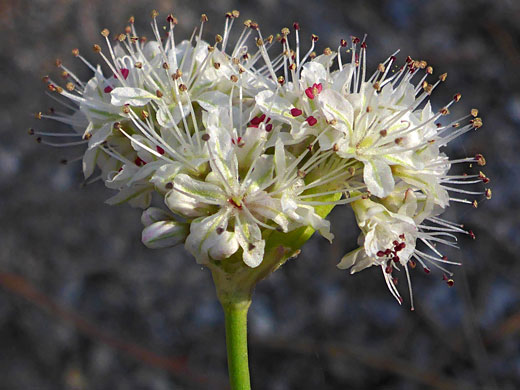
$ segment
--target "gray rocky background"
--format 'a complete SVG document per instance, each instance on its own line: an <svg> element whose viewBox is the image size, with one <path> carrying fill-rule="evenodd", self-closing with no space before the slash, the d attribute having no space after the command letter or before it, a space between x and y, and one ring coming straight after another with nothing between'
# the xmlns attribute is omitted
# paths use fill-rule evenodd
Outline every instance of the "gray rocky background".
<svg viewBox="0 0 520 390"><path fill-rule="evenodd" d="M223 315L215 296L209 272L201 268L182 249L150 251L140 243L139 211L125 207L110 207L103 204L110 192L99 182L81 189L80 164L59 165L61 157L74 157L74 152L39 145L26 134L29 127L52 129L53 123L36 121L30 113L47 109L55 103L45 95L40 76L54 72L53 61L58 56L85 79L90 75L69 53L77 46L94 62L91 43L101 43L100 30L105 27L113 31L123 29L129 15L136 15L139 31L149 34L150 11L156 7L164 18L172 10L180 21L177 36L189 36L203 11L210 17L207 38L221 31L225 11L239 8L243 17L257 20L266 34L298 20L304 34L318 33L320 50L352 35L368 34L369 62L372 67L399 47L401 61L407 55L430 62L438 73L448 72L448 82L436 91L433 100L438 108L459 91L463 97L452 113L459 116L475 106L480 108L485 126L451 144L451 156L485 154L494 197L477 208L452 206L448 215L474 230L477 240L461 238L462 251L448 254L465 264L456 270L454 288L448 288L438 273L412 272L417 311L410 313L407 302L400 308L388 292L377 268L353 276L334 267L342 255L355 247L356 229L351 213L338 210L332 217L336 239L332 246L317 236L304 247L302 254L258 286L250 314L250 354L254 389L520 389L520 260L519 198L520 166L520 2L516 0L430 1L398 0L374 1L305 0L218 1L56 0L0 0L0 386L1 390L110 389L227 389Z"/></svg>

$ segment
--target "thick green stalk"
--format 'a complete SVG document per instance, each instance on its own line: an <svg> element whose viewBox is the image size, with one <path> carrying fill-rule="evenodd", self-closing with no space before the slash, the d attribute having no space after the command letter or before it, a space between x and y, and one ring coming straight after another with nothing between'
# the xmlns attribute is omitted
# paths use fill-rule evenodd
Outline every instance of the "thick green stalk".
<svg viewBox="0 0 520 390"><path fill-rule="evenodd" d="M229 377L231 390L251 390L250 382L247 343L247 314L251 301L247 302L229 303L223 305L225 316L226 338Z"/></svg>

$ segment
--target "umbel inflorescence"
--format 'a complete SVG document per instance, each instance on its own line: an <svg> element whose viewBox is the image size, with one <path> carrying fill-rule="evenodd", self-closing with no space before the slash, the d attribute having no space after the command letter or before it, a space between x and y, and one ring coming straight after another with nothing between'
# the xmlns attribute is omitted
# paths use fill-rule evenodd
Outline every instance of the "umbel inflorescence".
<svg viewBox="0 0 520 390"><path fill-rule="evenodd" d="M326 215L334 206L351 205L361 232L358 242L360 247L342 257L338 267L356 272L371 266L379 266L391 294L402 303L396 284L396 273L402 268L410 286L410 270L419 265L428 273L431 266L440 269L448 285L454 284L445 265L452 264L440 251L437 244L456 246L456 233L473 234L439 216L452 201L477 205L475 196L491 197L491 190L467 191L459 186L489 181L484 174L450 175L452 164L486 164L482 155L451 161L441 150L451 140L483 124L476 109L462 119L448 120L450 106L460 100L460 94L437 111L432 108L429 95L448 77L444 73L434 79L432 66L409 57L401 64L393 53L371 73L366 73L366 41L355 37L340 42L336 51L326 48L320 56L314 52L318 37L312 34L308 51L302 50L299 24L284 29L276 36L263 36L257 23L246 19L240 32L233 39L230 33L240 14L236 11L226 14L224 33L207 42L202 31L208 17L202 15L200 28L187 40L177 41L175 34L176 18L169 14L163 31L158 24L158 12L152 12L153 41L137 34L132 17L124 33L113 35L106 29L101 32L107 47L92 46L109 72L91 64L76 48L72 54L92 70L94 76L85 83L57 59L56 65L62 70L63 85L46 76L47 87L69 111L36 115L69 124L74 133L45 133L32 130L40 142L56 146L85 146L81 157L86 180L101 180L117 193L106 201L110 204L126 203L144 209L142 242L151 249L183 244L199 263L213 265L238 256L246 267L255 268L263 262L266 244L272 232L288 232L310 227L329 240L334 239ZM167 207L151 207L152 193L158 193ZM50 142L51 137L77 137L70 142Z"/></svg>

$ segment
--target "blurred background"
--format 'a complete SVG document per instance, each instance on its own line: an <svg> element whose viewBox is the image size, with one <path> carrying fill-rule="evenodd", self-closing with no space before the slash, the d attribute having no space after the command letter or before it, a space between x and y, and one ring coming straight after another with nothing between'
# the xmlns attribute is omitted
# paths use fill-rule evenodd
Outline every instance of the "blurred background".
<svg viewBox="0 0 520 390"><path fill-rule="evenodd" d="M319 34L318 51L337 48L340 39L368 34L368 59L371 69L400 47L400 61L408 56L429 61L437 75L448 71L448 81L434 93L433 102L437 110L458 91L463 99L452 111L455 118L477 106L485 125L450 144L450 156L460 157L483 153L489 164L483 170L491 179L493 200L480 202L479 208L452 206L446 215L476 232L477 240L460 237L461 251L447 254L465 264L455 270L455 286L449 289L438 272L426 276L418 269L412 273L417 311L410 312L404 282L400 287L406 301L401 308L387 290L378 268L353 275L335 268L342 255L356 246L357 229L350 212L338 210L331 217L336 239L332 245L317 236L307 243L300 255L258 286L250 314L250 355L254 389L520 389L520 164L520 2L515 0L429 1L408 0L362 1L321 0L201 1L77 0L1 0L0 5L0 218L0 390L152 389L227 389L223 315L216 299L209 271L201 268L183 249L151 251L140 244L140 211L124 206L111 208L103 203L110 193L100 182L83 187L80 163L60 165L60 159L71 156L70 151L37 144L27 133L29 127L51 130L56 123L35 120L31 113L54 106L39 78L47 73L58 74L53 65L56 56L86 80L90 72L69 54L77 46L91 61L98 61L90 50L92 43L101 43L100 29L123 30L129 15L135 15L138 31L151 37L149 12L155 7L164 19L170 11L178 17L177 37L189 37L203 11L210 17L205 36L210 39L223 28L225 11L239 9L242 17L257 20L266 35L299 20L303 35Z"/></svg>

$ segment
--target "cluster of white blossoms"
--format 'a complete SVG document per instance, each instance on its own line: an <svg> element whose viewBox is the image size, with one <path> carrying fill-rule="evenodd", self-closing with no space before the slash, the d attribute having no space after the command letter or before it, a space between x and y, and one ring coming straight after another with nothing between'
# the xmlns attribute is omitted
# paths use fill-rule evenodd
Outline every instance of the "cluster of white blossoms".
<svg viewBox="0 0 520 390"><path fill-rule="evenodd" d="M457 186L489 181L485 175L449 175L450 166L457 163L485 165L483 155L451 161L440 149L453 139L483 124L476 110L452 122L441 119L460 98L460 94L436 112L428 101L432 91L447 78L445 73L431 83L432 67L408 57L401 66L393 53L370 76L366 71L366 40L341 41L336 51L327 48L318 57L314 51L318 37L312 34L308 51L301 52L299 24L284 29L276 36L263 37L257 23L247 20L237 40L230 33L239 15L237 10L226 14L224 33L210 42L203 40L203 28L208 17L202 15L200 28L187 41L175 41L176 18L168 15L164 29L159 28L155 10L152 25L154 41L138 35L132 17L124 33L112 36L106 28L100 33L106 38L106 50L95 44L93 49L102 59L109 73L90 63L75 49L72 53L95 73L86 84L58 60L65 86L46 76L49 91L59 94L56 99L71 111L36 115L70 124L74 133L48 133L33 131L40 142L56 146L87 146L81 157L85 177L90 181L100 179L117 194L106 201L110 204L126 203L143 209L143 244L154 249L183 243L200 264L225 260L236 253L252 268L262 264L268 231L286 232L309 226L329 240L333 239L326 215L333 206L351 204L360 228L359 248L345 255L338 266L355 272L371 266L380 266L389 289L400 303L394 272L403 267L410 286L409 269L419 264L429 273L428 264L441 269L448 284L453 284L442 264L454 264L439 252L437 244L456 246L455 233L473 234L439 216L452 201L477 204L454 194L491 196L490 190L479 192L463 190ZM150 207L154 193L159 195L166 207ZM70 142L49 142L50 137L78 137Z"/></svg>

